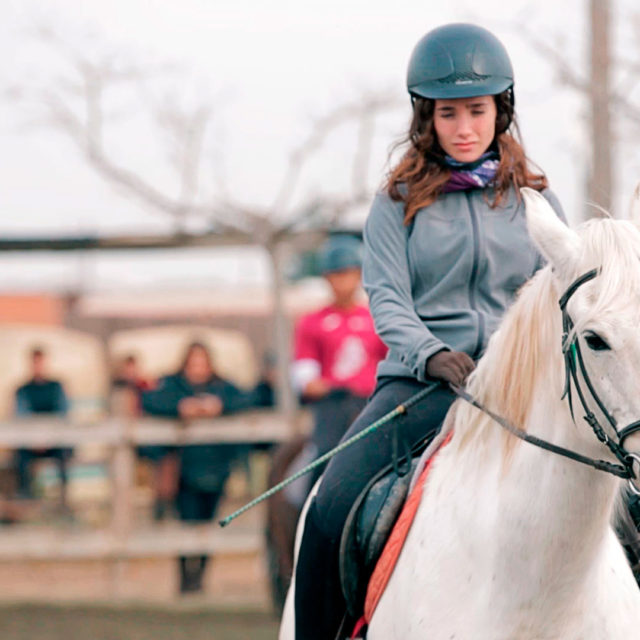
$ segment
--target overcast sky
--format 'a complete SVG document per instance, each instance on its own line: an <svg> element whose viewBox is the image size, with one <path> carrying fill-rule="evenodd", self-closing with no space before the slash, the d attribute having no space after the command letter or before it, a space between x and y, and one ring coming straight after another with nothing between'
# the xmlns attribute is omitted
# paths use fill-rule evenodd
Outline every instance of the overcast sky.
<svg viewBox="0 0 640 640"><path fill-rule="evenodd" d="M582 208L586 157L583 101L570 89L562 85L552 67L522 38L521 23L550 42L559 44L570 63L586 71L585 30L586 0L543 1L499 0L436 2L408 0L389 2L350 0L299 1L215 0L147 1L143 0L0 0L5 9L0 27L0 75L4 87L50 87L73 72L65 60L29 37L29 26L42 20L53 26L75 50L89 57L114 51L127 63L156 68L171 63L171 71L150 80L146 88L154 95L171 90L185 106L208 96L213 109L202 182L213 195L222 183L233 200L261 208L272 203L285 174L288 154L309 130L312 121L366 90L385 90L407 104L380 119L371 162L373 184L382 178L389 146L403 134L410 114L404 86L407 61L415 42L431 28L450 21L474 21L492 30L505 43L515 67L517 106L527 153L546 172L570 219ZM168 220L124 196L93 173L70 142L54 129L33 124L38 109L7 99L0 104L0 207L0 231L3 235L134 232L168 230ZM204 251L160 253L155 257L93 256L56 258L15 256L0 260L3 275L0 289L76 286L105 288L152 286L184 278L205 281L264 281L269 275L262 255L225 249L213 255ZM110 97L116 117L105 133L109 149L129 167L170 192L175 189L158 134L154 134L143 111L126 93ZM299 201L312 194L340 192L348 183L354 131L346 127L331 135L305 171L297 195ZM626 154L617 204L624 207L640 167L637 153ZM620 12L632 4L619 0Z"/></svg>

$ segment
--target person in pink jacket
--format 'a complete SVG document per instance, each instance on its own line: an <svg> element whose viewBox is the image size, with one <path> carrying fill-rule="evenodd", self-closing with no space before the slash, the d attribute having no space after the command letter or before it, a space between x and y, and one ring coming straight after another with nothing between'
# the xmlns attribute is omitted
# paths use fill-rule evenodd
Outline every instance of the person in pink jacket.
<svg viewBox="0 0 640 640"><path fill-rule="evenodd" d="M308 402L314 415L314 425L312 437L313 457L322 455L338 444L345 431L360 412L375 388L377 365L387 354L387 348L377 335L368 307L357 300L361 280L362 244L358 238L348 235L338 235L330 238L322 248L320 256L320 270L332 291L332 300L328 305L301 317L296 325L292 377L293 384L303 401ZM320 475L322 469L317 469L315 478Z"/></svg>

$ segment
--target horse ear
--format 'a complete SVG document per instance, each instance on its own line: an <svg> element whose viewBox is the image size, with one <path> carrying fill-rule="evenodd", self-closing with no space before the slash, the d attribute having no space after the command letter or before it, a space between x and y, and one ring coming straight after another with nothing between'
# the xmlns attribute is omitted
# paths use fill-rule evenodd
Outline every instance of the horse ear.
<svg viewBox="0 0 640 640"><path fill-rule="evenodd" d="M640 227L640 181L636 186L632 196L629 208L629 217L631 221Z"/></svg>
<svg viewBox="0 0 640 640"><path fill-rule="evenodd" d="M560 219L544 196L534 189L525 187L520 190L525 202L527 223L530 236L542 254L552 265L559 274L566 274L570 278L579 256L581 243L579 236Z"/></svg>

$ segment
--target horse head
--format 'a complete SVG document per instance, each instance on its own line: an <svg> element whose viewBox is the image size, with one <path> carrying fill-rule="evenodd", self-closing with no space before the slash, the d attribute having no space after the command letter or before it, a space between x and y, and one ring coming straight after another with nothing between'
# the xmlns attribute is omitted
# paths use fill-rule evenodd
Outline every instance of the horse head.
<svg viewBox="0 0 640 640"><path fill-rule="evenodd" d="M543 196L534 190L526 188L521 190L525 201L527 222L531 237L548 262L552 280L562 308L564 333L562 348L565 355L567 371L567 394L575 412L575 423L583 428L584 440L593 442L594 430L615 455L617 445L621 445L621 456L640 450L640 229L630 221L609 219L590 220L574 231L561 221ZM592 420L580 420L584 414L595 417L595 426ZM634 470L639 476L637 462Z"/></svg>

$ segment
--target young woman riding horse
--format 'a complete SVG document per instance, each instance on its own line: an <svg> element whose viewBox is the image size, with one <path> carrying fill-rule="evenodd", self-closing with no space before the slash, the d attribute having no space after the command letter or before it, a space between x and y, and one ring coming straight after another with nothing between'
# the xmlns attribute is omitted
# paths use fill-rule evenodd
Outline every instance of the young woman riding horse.
<svg viewBox="0 0 640 640"><path fill-rule="evenodd" d="M449 409L442 432L451 439L434 455L413 520L392 573L383 589L375 578L385 563L376 568L365 603L366 640L626 640L637 637L640 626L640 592L611 524L613 507L623 477L633 492L640 491L640 398L637 381L640 377L640 230L627 220L595 219L574 232L561 222L544 197L532 189L523 189L529 232L549 262L520 291L467 382L463 398Z"/></svg>
<svg viewBox="0 0 640 640"><path fill-rule="evenodd" d="M531 171L518 137L514 109L513 71L507 52L496 36L484 29L470 24L449 24L429 32L418 42L410 59L407 80L413 114L407 138L408 148L374 201L365 228L365 257L362 276L378 334L390 349L387 358L379 365L377 387L367 406L345 435L348 439L436 379L463 384L518 290L540 267L543 262L528 233L519 188L528 186L542 193L560 218L564 217L558 201L547 188L546 176ZM295 605L295 637L283 622L280 638L307 640L335 638L346 610L339 579L339 545L342 528L353 503L368 481L391 461L394 429L409 447L437 431L455 396L444 385L433 392L411 412L336 456L329 464L307 511L288 607Z"/></svg>

